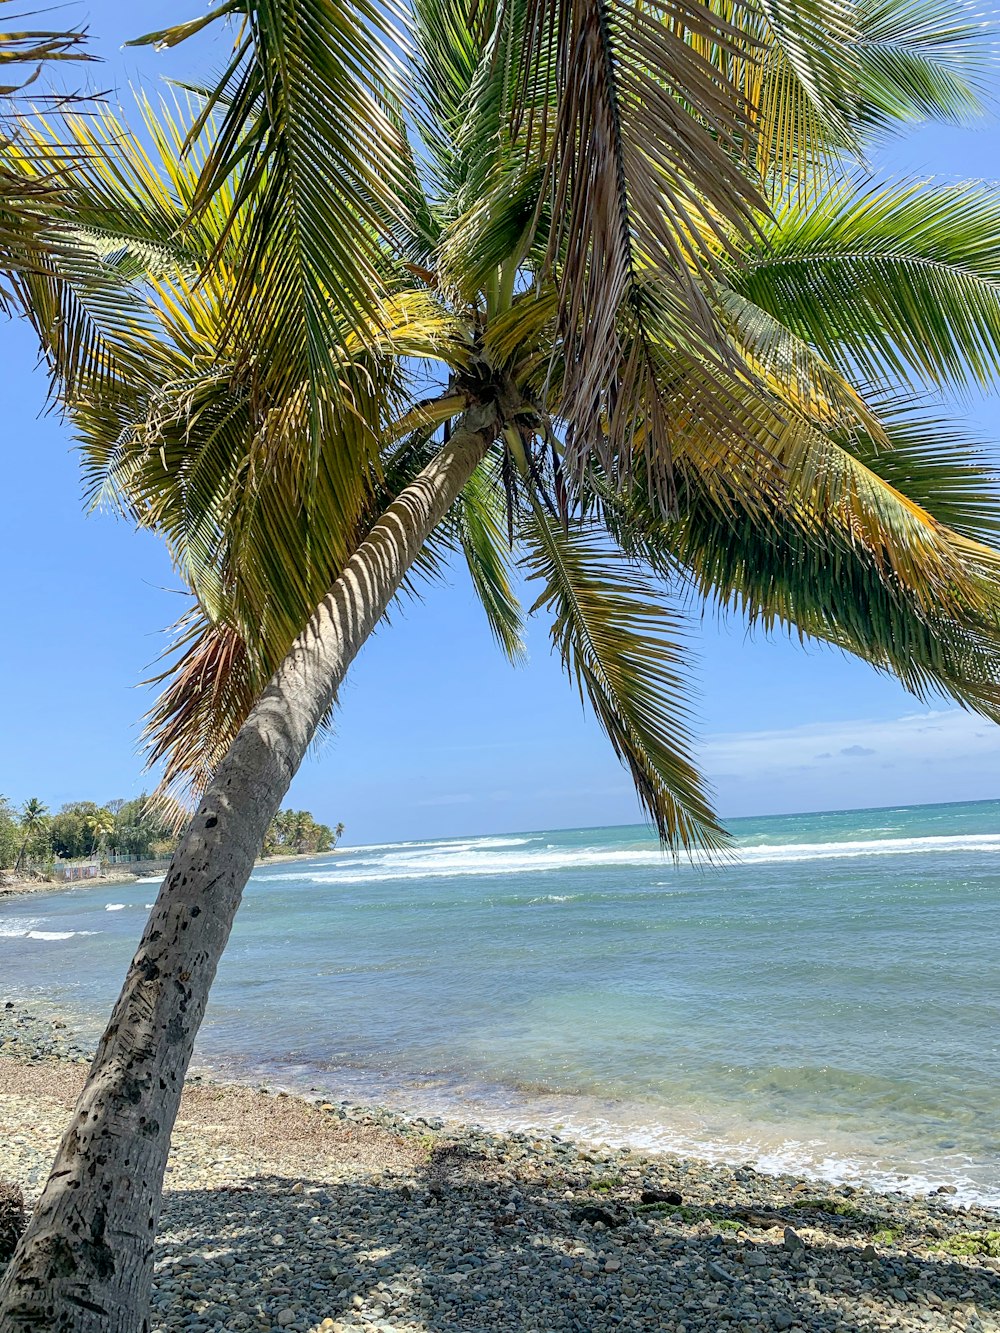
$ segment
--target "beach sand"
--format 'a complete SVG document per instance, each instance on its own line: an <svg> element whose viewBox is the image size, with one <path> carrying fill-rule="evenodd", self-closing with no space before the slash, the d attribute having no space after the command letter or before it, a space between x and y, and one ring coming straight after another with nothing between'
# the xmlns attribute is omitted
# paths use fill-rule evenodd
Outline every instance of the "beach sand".
<svg viewBox="0 0 1000 1333"><path fill-rule="evenodd" d="M505 1135L243 1087L202 1083L187 1088L173 1140L157 1253L153 1327L156 1333L318 1333L400 1333L606 1331L861 1333L873 1329L1000 1331L1000 1260L975 1249L1000 1251L1000 1217L982 1210L956 1209L947 1193L918 1199L759 1174L747 1167L716 1166L527 1134ZM24 1020L0 1060L0 1178L18 1182L30 1200L41 1187L86 1066L33 1054L31 1033L44 1029L39 1020Z"/></svg>

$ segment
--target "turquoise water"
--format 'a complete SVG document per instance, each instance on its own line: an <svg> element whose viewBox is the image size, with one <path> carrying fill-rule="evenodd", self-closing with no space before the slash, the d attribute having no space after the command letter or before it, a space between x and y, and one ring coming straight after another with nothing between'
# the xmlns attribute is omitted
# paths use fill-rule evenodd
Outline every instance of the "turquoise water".
<svg viewBox="0 0 1000 1333"><path fill-rule="evenodd" d="M255 872L218 978L199 1046L199 1061L229 1074L492 1124L557 1125L596 1137L735 1159L837 1179L867 1178L909 1190L954 1182L963 1198L1000 1201L1000 802L734 820L740 862L720 868L675 867L641 826L542 832L365 847ZM58 1002L94 1031L110 1007L155 891L153 883L74 890L0 903L0 975L7 997Z"/></svg>

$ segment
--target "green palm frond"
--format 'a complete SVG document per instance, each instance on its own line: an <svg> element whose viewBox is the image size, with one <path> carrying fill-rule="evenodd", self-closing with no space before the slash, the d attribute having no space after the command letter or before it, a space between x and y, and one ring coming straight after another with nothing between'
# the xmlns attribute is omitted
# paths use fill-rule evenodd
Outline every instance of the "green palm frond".
<svg viewBox="0 0 1000 1333"><path fill-rule="evenodd" d="M720 496L718 476L708 484L690 471L681 492L681 517L665 524L637 486L629 496L602 486L598 497L612 531L634 555L674 581L686 572L697 595L739 611L753 626L769 631L778 624L801 636L833 643L893 675L922 699L941 692L988 716L1000 718L1000 590L998 554L980 542L996 534L1000 520L1000 477L983 460L981 450L948 421L906 400L879 405L884 438L877 444L855 432L840 445L844 470L866 485L862 509L871 516L866 527L860 526L851 506L819 510L811 473L792 467L770 478L771 496L753 505L742 485Z"/></svg>
<svg viewBox="0 0 1000 1333"><path fill-rule="evenodd" d="M651 522L639 538L634 510L629 517L634 545L657 568L670 573L676 582L687 570L694 594L738 613L750 628L770 632L779 626L800 638L831 643L891 675L923 701L944 695L992 719L1000 721L1000 604L994 577L982 579L975 603L939 612L901 581L890 577L871 552L851 542L849 533L822 530L793 513L777 515L764 527L756 515L736 506L721 512L708 496L692 497L682 523L670 528Z"/></svg>
<svg viewBox="0 0 1000 1333"><path fill-rule="evenodd" d="M531 612L545 608L552 620L552 644L583 700L589 702L617 754L633 778L640 801L653 822L663 844L675 850L720 849L726 844L691 755L690 688L682 673L681 618L663 607L648 579L616 552L600 527L574 523L568 530L536 510L522 532L528 551L524 564L529 577L543 585Z"/></svg>
<svg viewBox="0 0 1000 1333"><path fill-rule="evenodd" d="M513 664L521 664L525 659L524 628L522 610L513 586L513 559L508 540L505 494L494 464L487 460L475 473L465 489L451 521L457 532L457 539L465 558L477 597L483 607L495 640Z"/></svg>
<svg viewBox="0 0 1000 1333"><path fill-rule="evenodd" d="M964 425L938 407L907 395L874 403L886 437L887 448L866 434L853 434L844 438L844 445L873 473L931 514L936 521L969 540L1000 547L1000 475L990 459L990 442L975 438Z"/></svg>
<svg viewBox="0 0 1000 1333"><path fill-rule="evenodd" d="M218 107L220 122L191 206L194 216L235 181L235 210L252 201L234 285L233 339L243 348L254 348L254 375L280 395L304 384L309 392L309 436L316 450L329 423L325 398L350 374L349 338L369 341L377 332L387 279L382 239L400 222L409 185L409 158L394 109L398 102L396 63L390 49L396 37L383 10L369 0L228 0L205 19L240 17L234 57L216 93L192 129L196 137ZM186 26L149 35L140 41L171 44L191 34ZM348 460L363 471L378 467L377 455ZM345 488L357 486L357 471L345 466L340 480Z"/></svg>
<svg viewBox="0 0 1000 1333"><path fill-rule="evenodd" d="M860 94L856 116L864 127L892 128L901 122L935 118L964 123L984 113L991 75L990 30L996 25L983 11L953 0L863 0L858 6L858 33L854 48L860 69Z"/></svg>
<svg viewBox="0 0 1000 1333"><path fill-rule="evenodd" d="M27 312L35 325L65 406L92 409L92 399L108 400L109 393L127 399L134 416L153 384L183 374L183 362L172 358L158 334L172 282L189 287L196 280L226 227L229 200L220 197L214 214L179 236L199 174L198 144L186 158L181 156L183 108L153 107L142 101L139 106L158 157L154 161L121 119L104 109L23 124L18 140L6 149L5 159L22 179L41 188L48 179L59 181L58 194L49 199L41 234L46 245L43 260L25 269L21 278Z"/></svg>
<svg viewBox="0 0 1000 1333"><path fill-rule="evenodd" d="M932 385L991 384L995 376L1000 338L1000 197L988 186L907 182L889 185L863 179L845 181L805 204L793 198L777 211L773 221L762 221L760 239L749 248L744 261L726 276L731 287L814 347L835 367L875 384L900 384L913 379Z"/></svg>

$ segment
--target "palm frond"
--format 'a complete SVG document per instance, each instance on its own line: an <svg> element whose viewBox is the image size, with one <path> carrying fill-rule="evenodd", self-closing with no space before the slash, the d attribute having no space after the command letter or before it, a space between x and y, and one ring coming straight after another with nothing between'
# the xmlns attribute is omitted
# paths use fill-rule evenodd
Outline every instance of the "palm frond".
<svg viewBox="0 0 1000 1333"><path fill-rule="evenodd" d="M761 238L749 248L745 261L728 275L730 286L817 349L833 366L873 384L893 386L913 380L932 385L992 384L1000 351L1000 197L993 188L978 184L943 185L921 182L886 184L862 179L845 181L805 205L792 198L761 226Z"/></svg>
<svg viewBox="0 0 1000 1333"><path fill-rule="evenodd" d="M96 57L86 50L87 35L85 30L77 29L63 30L24 29L20 30L0 30L0 69L5 80L0 86L0 99L12 98L37 79L43 67L52 62L73 61L93 61ZM0 22L7 11L1 7L10 4L14 0L0 0ZM23 11L10 15L18 21L32 16Z"/></svg>
<svg viewBox="0 0 1000 1333"><path fill-rule="evenodd" d="M906 400L878 404L884 437L877 443L855 432L827 451L842 450L841 470L858 489L869 522L862 524L852 503L821 506L812 468L790 467L775 473L756 503L742 482L725 495L716 476L706 479L689 469L681 490L681 517L674 523L664 523L638 486L629 496L611 487L599 487L599 502L613 533L634 556L675 581L686 570L698 595L739 611L753 626L769 631L778 624L802 637L832 642L894 676L921 698L943 693L991 717L1000 717L1000 590L995 542L1000 514L1000 477L953 424Z"/></svg>
<svg viewBox="0 0 1000 1333"><path fill-rule="evenodd" d="M987 102L992 62L991 48L995 39L995 18L967 3L957 3L953 0L862 0L858 7L858 32L854 48L859 67L858 120L864 128L890 129L902 122L933 118L965 123L983 114Z"/></svg>
<svg viewBox="0 0 1000 1333"><path fill-rule="evenodd" d="M726 842L691 756L690 690L682 674L681 618L665 609L640 571L616 553L599 528L576 523L567 530L537 510L521 529L528 552L524 564L529 577L543 585L531 612L545 608L552 619L552 642L582 699L590 703L617 754L633 778L640 801L653 822L663 845L674 850L721 849Z"/></svg>
<svg viewBox="0 0 1000 1333"><path fill-rule="evenodd" d="M934 404L924 402L908 393L875 403L875 409L885 435L887 448L867 434L845 436L844 445L873 473L927 511L937 521L967 539L1000 547L1000 473L990 460L991 442L978 439L959 421Z"/></svg>
<svg viewBox="0 0 1000 1333"><path fill-rule="evenodd" d="M705 48L747 56L747 34L726 17L684 0L662 0L644 9L596 0L530 0L525 22L526 71L516 118L528 152L546 165L546 202L552 216L546 263L557 281L564 369L561 411L575 423L567 448L568 468L579 476L586 453L595 452L604 460L630 449L631 420L649 406L647 367L623 356L617 329L639 283L647 283L660 325L669 326L678 345L711 362L724 358L724 342L698 276L711 269L713 249L730 250L734 234L747 233L759 196L739 167L740 145L752 129L744 96L721 62L705 55ZM621 368L611 387L605 371L610 364ZM625 398L635 410L616 411L610 405Z"/></svg>
<svg viewBox="0 0 1000 1333"><path fill-rule="evenodd" d="M253 372L263 391L283 395L307 385L309 438L316 452L327 424L324 398L350 374L349 338L368 340L375 333L387 288L383 240L405 213L404 199L410 187L409 161L394 108L399 103L395 62L390 49L396 38L384 10L370 0L230 0L207 17L241 19L234 56L220 86L191 130L196 137L217 107L221 119L191 207L195 218L221 190L235 185L234 209L250 204L234 286L233 338L241 348L254 348ZM145 42L174 42L188 33L178 29L147 35ZM358 470L345 467L340 480L345 489L357 486ZM377 455L356 462L362 473L378 468Z"/></svg>
<svg viewBox="0 0 1000 1333"><path fill-rule="evenodd" d="M25 29L21 30L0 30L0 220L0 275L33 271L45 262L49 249L44 234L51 206L59 199L61 181L55 171L27 170L21 125L17 117L23 90L36 82L46 65L66 61L89 61L95 57L85 49L86 33L80 30ZM0 313L15 307L24 309L23 290L0 283ZM0 0L0 22L7 11L3 8L13 0ZM24 11L10 16L18 22L26 18Z"/></svg>
<svg viewBox="0 0 1000 1333"><path fill-rule="evenodd" d="M508 542L505 494L494 463L488 460L478 468L467 485L450 521L466 561L476 594L482 605L495 640L512 662L518 665L525 660L524 628L522 610L513 586L513 556Z"/></svg>
<svg viewBox="0 0 1000 1333"><path fill-rule="evenodd" d="M923 701L944 695L994 720L1000 720L1000 605L994 576L983 578L975 601L943 609L931 606L909 585L891 576L869 550L852 542L848 531L819 528L792 511L774 515L767 525L739 505L720 509L709 495L691 496L683 521L676 525L637 522L634 509L624 521L636 551L677 582L687 570L693 591L723 609L737 611L752 630L770 632L779 626L803 640L811 639L833 644L892 676ZM640 510L645 508L641 495L635 500ZM947 464L938 470L946 477Z"/></svg>

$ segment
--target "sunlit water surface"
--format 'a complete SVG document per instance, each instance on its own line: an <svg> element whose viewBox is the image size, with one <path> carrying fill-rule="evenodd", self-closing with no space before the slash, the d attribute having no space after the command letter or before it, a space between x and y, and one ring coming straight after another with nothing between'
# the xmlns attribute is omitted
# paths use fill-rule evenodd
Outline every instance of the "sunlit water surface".
<svg viewBox="0 0 1000 1333"><path fill-rule="evenodd" d="M1000 1201L1000 802L734 821L741 861L717 870L671 864L643 827L570 830L365 847L255 872L219 974L197 1052L201 1062L230 1075L496 1125L556 1125L591 1136L845 1179L867 1178L907 1189L954 1182L962 1198ZM58 1003L94 1034L111 1005L157 888L144 884L81 889L0 902L0 977L5 998Z"/></svg>

